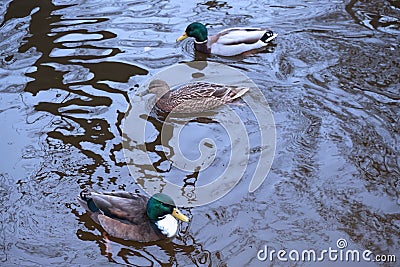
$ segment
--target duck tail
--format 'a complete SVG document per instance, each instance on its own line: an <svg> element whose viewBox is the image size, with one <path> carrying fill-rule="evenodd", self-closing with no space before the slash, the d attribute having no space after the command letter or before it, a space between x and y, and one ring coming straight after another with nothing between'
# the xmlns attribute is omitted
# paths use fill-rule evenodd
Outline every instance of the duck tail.
<svg viewBox="0 0 400 267"><path fill-rule="evenodd" d="M247 91L249 91L250 88L246 87L240 87L236 93L232 98L232 100L239 98L244 95Z"/></svg>
<svg viewBox="0 0 400 267"><path fill-rule="evenodd" d="M277 37L278 34L275 33L269 30L268 29L260 39L262 42L267 43L271 41L272 40Z"/></svg>
<svg viewBox="0 0 400 267"><path fill-rule="evenodd" d="M81 191L79 196L80 198L81 199L85 201L89 200L91 198L91 194L89 190L87 189L85 189Z"/></svg>
<svg viewBox="0 0 400 267"><path fill-rule="evenodd" d="M98 207L95 204L92 198L91 192L89 190L85 189L82 191L81 191L79 196L77 199L81 206L87 210L88 211L95 212L99 211Z"/></svg>

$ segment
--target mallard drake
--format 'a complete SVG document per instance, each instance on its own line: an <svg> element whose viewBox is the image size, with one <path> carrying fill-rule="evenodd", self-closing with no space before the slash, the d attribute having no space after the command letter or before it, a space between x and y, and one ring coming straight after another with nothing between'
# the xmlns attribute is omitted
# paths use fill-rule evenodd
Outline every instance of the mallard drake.
<svg viewBox="0 0 400 267"><path fill-rule="evenodd" d="M195 82L184 85L174 90L170 90L169 84L162 80L152 80L149 85L149 92L156 94L158 99L156 102L156 106L164 112L187 113L193 113L207 111L227 103L231 102L245 94L250 89L246 87L231 86L206 82Z"/></svg>
<svg viewBox="0 0 400 267"><path fill-rule="evenodd" d="M123 191L117 192L108 192L100 193L83 190L78 198L80 205L85 208L92 219L98 224L111 236L122 239L143 242L151 242L171 238L177 233L178 225L176 218L185 222L189 221L188 217L182 214L177 208L172 198L164 194L159 193L152 196L150 199L142 195Z"/></svg>
<svg viewBox="0 0 400 267"><path fill-rule="evenodd" d="M225 56L235 56L251 50L259 49L267 45L272 40L278 35L270 30L259 28L230 28L222 31L213 36L208 36L207 28L202 24L198 22L194 22L187 26L184 34L177 39L178 42L187 38L188 37L196 38L194 44L196 50L204 53Z"/></svg>

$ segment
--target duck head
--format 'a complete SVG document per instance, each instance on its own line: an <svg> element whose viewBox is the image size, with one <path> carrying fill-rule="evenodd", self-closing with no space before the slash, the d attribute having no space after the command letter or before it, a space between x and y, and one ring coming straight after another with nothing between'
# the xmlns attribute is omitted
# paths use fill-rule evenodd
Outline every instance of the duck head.
<svg viewBox="0 0 400 267"><path fill-rule="evenodd" d="M159 97L161 97L170 91L170 87L169 86L165 81L156 79L156 80L151 81L148 88L150 93L157 95Z"/></svg>
<svg viewBox="0 0 400 267"><path fill-rule="evenodd" d="M207 41L208 34L207 29L203 24L198 22L194 22L187 26L187 27L184 34L178 38L177 37L177 41L180 41L186 39L187 37L191 37L195 38L196 42L200 43L203 42Z"/></svg>
<svg viewBox="0 0 400 267"><path fill-rule="evenodd" d="M171 215L177 219L178 219L184 222L188 222L189 218L181 213L177 207L176 206L172 198L167 195L161 193L157 193L150 198L147 204L146 212L150 220L150 221L155 222L164 219L166 215Z"/></svg>

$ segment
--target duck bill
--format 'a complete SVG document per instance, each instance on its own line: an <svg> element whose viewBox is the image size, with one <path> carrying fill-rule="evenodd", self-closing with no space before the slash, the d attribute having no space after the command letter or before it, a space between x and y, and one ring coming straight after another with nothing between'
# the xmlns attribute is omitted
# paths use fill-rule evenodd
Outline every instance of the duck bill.
<svg viewBox="0 0 400 267"><path fill-rule="evenodd" d="M189 37L188 36L186 33L186 31L183 35L176 39L176 41L181 41Z"/></svg>
<svg viewBox="0 0 400 267"><path fill-rule="evenodd" d="M181 213L177 208L174 208L172 214L172 216L184 222L189 222L189 218Z"/></svg>

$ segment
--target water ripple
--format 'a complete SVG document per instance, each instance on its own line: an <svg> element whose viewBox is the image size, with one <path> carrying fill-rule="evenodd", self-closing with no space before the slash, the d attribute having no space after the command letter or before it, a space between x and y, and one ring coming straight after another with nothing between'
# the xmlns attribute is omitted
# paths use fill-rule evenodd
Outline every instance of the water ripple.
<svg viewBox="0 0 400 267"><path fill-rule="evenodd" d="M0 171L0 262L7 265L101 265L112 263L127 265L244 266L260 264L256 257L257 251L266 245L274 249L305 249L334 247L338 238L344 236L353 248L369 249L376 253L397 253L399 249L399 206L400 202L399 135L399 6L396 1L255 1L204 1L196 3L160 0L149 3L142 0L128 1L76 0L35 1L13 0L0 4L0 80L1 120L4 126L1 132L0 146L4 155ZM101 190L124 190L135 191L136 185L127 168L122 149L122 126L130 96L150 75L179 61L207 60L226 64L240 70L254 80L265 95L274 113L277 130L277 150L272 169L264 184L252 194L248 194L246 185L247 175L232 192L211 205L184 210L191 215L191 224L182 226L178 237L171 242L145 246L121 240L111 240L112 251L107 251L108 242L75 201L76 194L85 186ZM193 48L193 40L174 42L189 23L196 20L207 24L211 34L228 27L248 26L273 28L280 35L263 53L227 58L197 53ZM153 133L146 142L155 166L169 178L191 185L208 183L227 158L220 156L206 173L181 174L170 168L169 162L160 155L162 148L157 143L157 130L162 122L156 116L149 118ZM201 131L219 133L209 120L193 120L191 133ZM252 123L250 114L238 108L244 118L251 138L257 138L257 129ZM181 144L194 159L198 153L189 149L199 136L193 135ZM261 148L253 146L249 161L254 160ZM225 144L225 139L222 134L216 141Z"/></svg>

